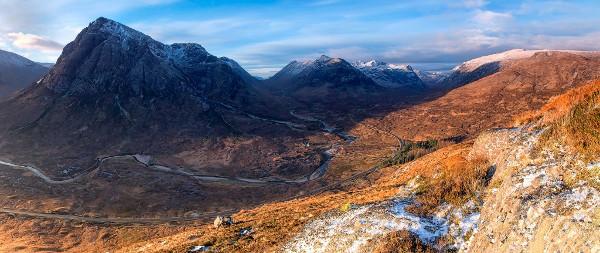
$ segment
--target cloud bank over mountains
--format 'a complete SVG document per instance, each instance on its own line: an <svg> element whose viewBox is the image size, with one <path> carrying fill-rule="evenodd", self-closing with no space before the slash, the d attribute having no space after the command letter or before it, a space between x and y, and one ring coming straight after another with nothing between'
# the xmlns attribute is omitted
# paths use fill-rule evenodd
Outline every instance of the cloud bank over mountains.
<svg viewBox="0 0 600 253"><path fill-rule="evenodd" d="M53 61L60 53L60 48L74 38L75 34L98 16L107 16L144 31L158 40L169 42L183 41L198 42L217 55L233 58L255 75L269 76L293 59L312 59L322 54L345 58L352 61L375 58L392 63L407 63L436 66L460 62L475 57L513 48L599 50L600 28L596 24L600 23L600 5L593 1L487 1L482 0L401 2L389 0L378 0L366 2L338 0L282 1L252 3L248 1L187 1L165 0L121 1L62 0L56 1L16 1L0 0L0 7L8 14L0 16L0 48L19 53L38 61Z"/></svg>

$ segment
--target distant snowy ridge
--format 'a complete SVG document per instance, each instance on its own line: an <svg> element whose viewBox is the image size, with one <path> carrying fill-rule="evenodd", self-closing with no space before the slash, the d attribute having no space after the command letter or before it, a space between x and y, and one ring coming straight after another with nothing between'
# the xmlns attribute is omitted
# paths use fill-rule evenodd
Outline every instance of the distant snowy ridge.
<svg viewBox="0 0 600 253"><path fill-rule="evenodd" d="M420 79L427 85L431 87L438 85L444 81L451 73L451 71L427 71L415 70L415 72Z"/></svg>
<svg viewBox="0 0 600 253"><path fill-rule="evenodd" d="M561 52L577 54L596 53L600 53L600 52L587 51L565 50L551 50L547 49L539 50L514 49L498 53L484 56L467 61L455 67L452 71L470 72L475 70L483 65L495 62L502 62L506 61L522 59L531 57L535 54L539 52Z"/></svg>
<svg viewBox="0 0 600 253"><path fill-rule="evenodd" d="M394 69L408 71L413 71L412 67L410 65L406 64L389 64L384 62L373 60L369 60L371 61L359 61L355 62L354 66L358 68L368 68L389 69Z"/></svg>
<svg viewBox="0 0 600 253"><path fill-rule="evenodd" d="M23 66L25 66L40 65L24 57L14 53L6 51L0 50L0 65Z"/></svg>
<svg viewBox="0 0 600 253"><path fill-rule="evenodd" d="M389 64L384 62L373 60L367 61L358 61L352 64L353 66L375 81L380 86L391 88L411 88L422 89L424 88L424 84L413 68L409 65L405 64Z"/></svg>
<svg viewBox="0 0 600 253"><path fill-rule="evenodd" d="M332 58L325 55L321 55L320 57L314 60L299 61L295 60L291 62L282 69L271 78L276 79L282 79L291 78L300 74L306 70L317 70L323 68L327 65L338 64L344 61L340 58Z"/></svg>
<svg viewBox="0 0 600 253"><path fill-rule="evenodd" d="M24 57L11 52L0 50L0 98L2 98L12 94L17 91L26 87L39 79L48 72L48 68L42 65L32 61Z"/></svg>

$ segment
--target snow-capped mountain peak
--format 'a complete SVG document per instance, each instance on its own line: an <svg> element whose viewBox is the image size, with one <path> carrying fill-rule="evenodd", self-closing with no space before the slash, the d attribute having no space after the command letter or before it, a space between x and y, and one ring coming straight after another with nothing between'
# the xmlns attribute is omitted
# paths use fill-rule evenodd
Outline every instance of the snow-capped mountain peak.
<svg viewBox="0 0 600 253"><path fill-rule="evenodd" d="M473 71L482 66L489 63L506 61L509 60L514 60L528 58L532 56L538 52L547 51L549 50L535 50L515 49L510 50L506 51L500 53L488 55L473 59L465 62L458 66L453 69L455 71L459 71L468 72Z"/></svg>
<svg viewBox="0 0 600 253"><path fill-rule="evenodd" d="M135 30L120 23L103 17L100 17L94 21L88 26L89 32L99 32L109 34L113 36L121 38L123 40L151 40L151 37L141 32Z"/></svg>
<svg viewBox="0 0 600 253"><path fill-rule="evenodd" d="M370 60L368 61L358 61L353 64L356 67L360 69L363 68L374 68L387 69L391 69L409 71L414 71L412 67L410 65L406 64L389 64L385 62L374 60Z"/></svg>
<svg viewBox="0 0 600 253"><path fill-rule="evenodd" d="M367 61L358 61L353 64L354 66L372 79L381 86L392 88L409 87L417 87L420 89L425 87L423 83L410 65L402 64L389 64L381 61L373 60Z"/></svg>

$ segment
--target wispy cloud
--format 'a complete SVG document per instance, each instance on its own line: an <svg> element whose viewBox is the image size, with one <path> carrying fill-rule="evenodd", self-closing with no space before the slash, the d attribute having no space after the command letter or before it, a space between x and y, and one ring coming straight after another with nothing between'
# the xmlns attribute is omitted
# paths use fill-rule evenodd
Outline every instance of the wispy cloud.
<svg viewBox="0 0 600 253"><path fill-rule="evenodd" d="M480 28L484 30L497 31L502 29L506 25L511 22L513 17L511 13L496 12L488 10L477 10L474 15L472 19Z"/></svg>
<svg viewBox="0 0 600 253"><path fill-rule="evenodd" d="M20 32L16 33L8 33L7 36L12 42L15 47L23 49L30 49L39 50L45 52L53 52L62 51L63 45L59 43L44 37L33 34L27 34Z"/></svg>
<svg viewBox="0 0 600 253"><path fill-rule="evenodd" d="M487 3L487 1L485 0L463 0L462 3L465 7L472 8L480 8L486 5Z"/></svg>

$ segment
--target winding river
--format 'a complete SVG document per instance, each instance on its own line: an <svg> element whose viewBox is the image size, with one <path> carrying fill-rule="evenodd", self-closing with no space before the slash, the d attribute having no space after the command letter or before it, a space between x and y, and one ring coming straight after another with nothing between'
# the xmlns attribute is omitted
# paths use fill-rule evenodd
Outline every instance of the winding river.
<svg viewBox="0 0 600 253"><path fill-rule="evenodd" d="M135 154L125 154L103 157L97 159L96 166L84 173L70 178L52 178L43 173L42 170L30 165L17 164L9 161L0 160L0 164L15 169L24 170L28 171L48 184L66 184L74 182L86 175L98 169L106 162L112 160L125 159L129 159L134 161L148 169L160 172L190 177L200 181L215 182L243 183L248 184L295 184L304 183L321 178L326 174L332 160L341 146L337 144L333 144L330 148L321 153L323 159L319 166L309 174L296 179L271 179L235 177L231 177L216 175L203 175L194 173L182 168L175 168L152 162L152 157L147 155ZM321 124L321 131L335 135L342 139L347 143L353 142L356 138L341 130L336 128L321 120L308 116L298 114L291 110L289 114L300 120L307 122L317 122ZM244 115L253 119L284 125L294 130L307 131L305 125L292 122L261 117L241 110L229 105L218 103L222 106L227 109Z"/></svg>

